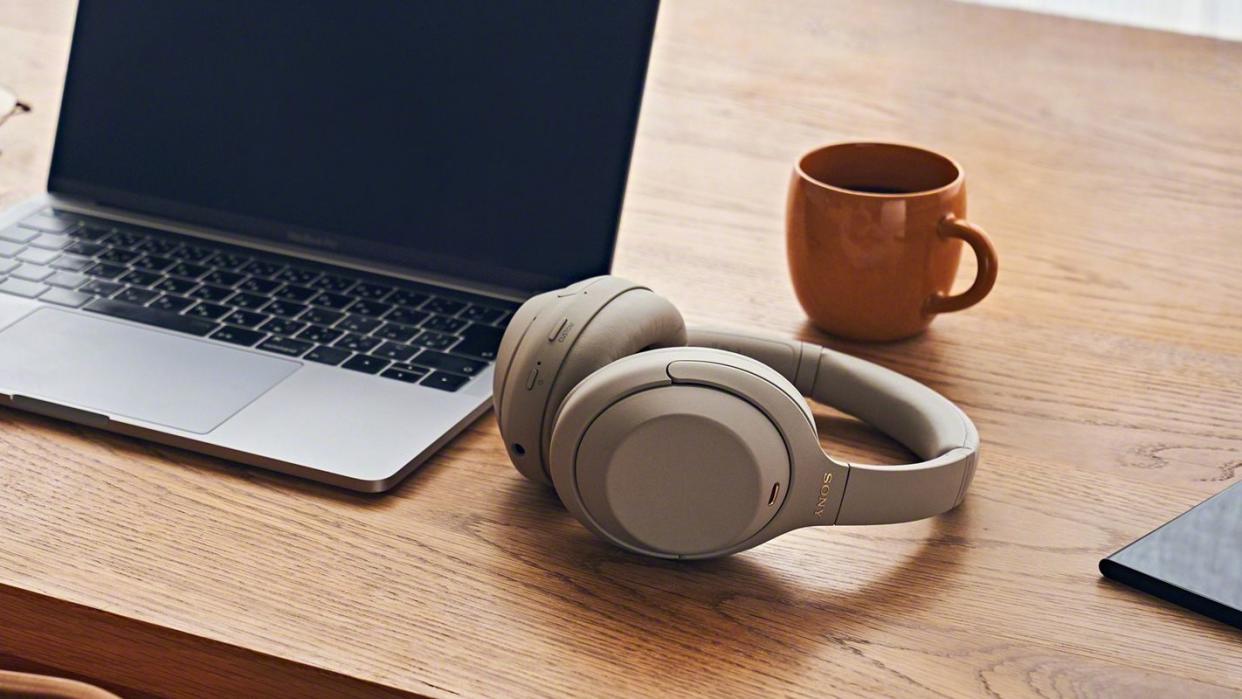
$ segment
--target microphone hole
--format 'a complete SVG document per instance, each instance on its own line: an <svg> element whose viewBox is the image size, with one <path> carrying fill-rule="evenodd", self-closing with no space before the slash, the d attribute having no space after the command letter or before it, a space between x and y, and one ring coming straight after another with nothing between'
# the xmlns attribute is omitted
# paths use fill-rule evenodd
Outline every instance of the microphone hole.
<svg viewBox="0 0 1242 699"><path fill-rule="evenodd" d="M515 443L512 445L512 449L517 456L524 456L525 451L524 447L520 444Z"/></svg>

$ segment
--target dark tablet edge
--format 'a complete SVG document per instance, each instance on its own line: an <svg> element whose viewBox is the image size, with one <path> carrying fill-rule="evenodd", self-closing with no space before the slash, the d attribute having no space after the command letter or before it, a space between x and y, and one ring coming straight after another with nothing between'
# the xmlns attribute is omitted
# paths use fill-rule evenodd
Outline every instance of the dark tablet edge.
<svg viewBox="0 0 1242 699"><path fill-rule="evenodd" d="M1126 566L1108 558L1099 561L1099 572L1105 577L1116 581L1155 597L1159 598L1220 622L1242 629L1242 611L1171 584L1142 572Z"/></svg>

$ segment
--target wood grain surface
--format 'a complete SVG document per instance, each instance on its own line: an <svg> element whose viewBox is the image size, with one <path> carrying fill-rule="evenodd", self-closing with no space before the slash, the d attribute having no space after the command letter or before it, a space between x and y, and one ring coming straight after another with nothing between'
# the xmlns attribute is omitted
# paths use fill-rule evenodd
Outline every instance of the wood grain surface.
<svg viewBox="0 0 1242 699"><path fill-rule="evenodd" d="M727 560L689 565L646 560L603 546L572 520L549 492L525 482L508 463L489 414L389 496L362 496L29 415L0 410L0 665L33 664L147 696L583 695L1012 696L1233 696L1242 691L1242 637L1239 632L1099 578L1097 560L1242 477L1242 45L945 2L785 0L667 0L661 14L615 269L674 299L690 320L734 324L825 342L922 379L965 407L982 433L983 461L965 505L933 521L882 527L803 530ZM967 169L972 220L989 229L1002 258L998 287L979 307L939 319L924 336L891 345L855 345L826 338L804 322L785 273L782 221L787 173L798 154L825 141L881 137L919 143L952 155ZM0 204L40 191L46 175L72 19L70 0L0 0L0 76L36 108L0 127ZM817 406L823 443L836 456L898 460L902 451L853 421Z"/></svg>

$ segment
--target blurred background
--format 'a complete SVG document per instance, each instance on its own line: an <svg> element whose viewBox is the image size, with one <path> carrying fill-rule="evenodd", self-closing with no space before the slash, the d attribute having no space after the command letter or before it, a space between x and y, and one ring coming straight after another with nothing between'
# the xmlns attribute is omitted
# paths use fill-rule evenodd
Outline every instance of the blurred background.
<svg viewBox="0 0 1242 699"><path fill-rule="evenodd" d="M1242 40L1242 0L960 0L965 2L1047 13L1092 20L1233 40Z"/></svg>

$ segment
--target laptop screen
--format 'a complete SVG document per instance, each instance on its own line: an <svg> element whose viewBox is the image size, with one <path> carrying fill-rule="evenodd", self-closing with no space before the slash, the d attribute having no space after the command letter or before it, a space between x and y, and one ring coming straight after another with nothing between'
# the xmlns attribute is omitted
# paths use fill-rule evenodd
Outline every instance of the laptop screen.
<svg viewBox="0 0 1242 699"><path fill-rule="evenodd" d="M609 271L656 12L657 0L80 0L48 190L110 205L416 271L533 292Z"/></svg>

